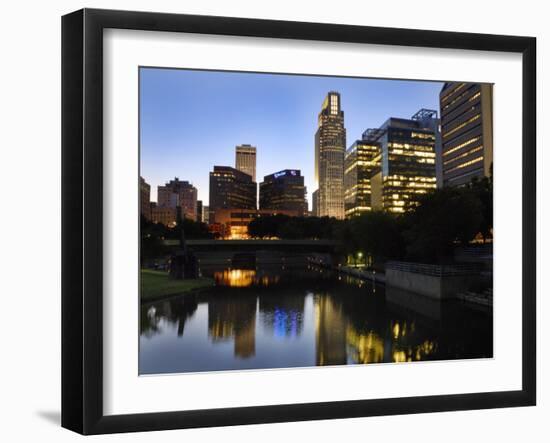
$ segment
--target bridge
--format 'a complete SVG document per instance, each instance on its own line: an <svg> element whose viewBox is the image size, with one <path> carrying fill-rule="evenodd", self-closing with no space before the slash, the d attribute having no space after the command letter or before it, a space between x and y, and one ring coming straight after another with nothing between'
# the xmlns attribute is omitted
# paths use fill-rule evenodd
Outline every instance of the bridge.
<svg viewBox="0 0 550 443"><path fill-rule="evenodd" d="M300 253L323 253L334 254L339 243L331 240L311 240L307 239L289 240L265 240L261 239L241 240L224 240L196 239L186 241L187 246L195 252L245 252L270 251ZM178 240L165 240L164 245L177 248L180 245Z"/></svg>

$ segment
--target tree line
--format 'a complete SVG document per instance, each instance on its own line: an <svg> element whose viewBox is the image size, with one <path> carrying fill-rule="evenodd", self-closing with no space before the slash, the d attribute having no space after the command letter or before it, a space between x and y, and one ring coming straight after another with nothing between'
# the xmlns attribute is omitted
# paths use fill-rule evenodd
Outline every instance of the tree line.
<svg viewBox="0 0 550 443"><path fill-rule="evenodd" d="M338 241L341 255L354 256L358 254L370 257L377 264L389 260L414 260L433 263L440 263L449 259L455 246L468 244L479 235L486 241L492 237L493 216L492 183L491 177L470 182L468 186L457 188L444 188L422 195L417 206L408 212L398 215L380 211L370 211L346 220L324 217L291 217L283 215L257 218L249 224L249 233L252 237L263 238L275 237L285 239L330 239Z"/></svg>

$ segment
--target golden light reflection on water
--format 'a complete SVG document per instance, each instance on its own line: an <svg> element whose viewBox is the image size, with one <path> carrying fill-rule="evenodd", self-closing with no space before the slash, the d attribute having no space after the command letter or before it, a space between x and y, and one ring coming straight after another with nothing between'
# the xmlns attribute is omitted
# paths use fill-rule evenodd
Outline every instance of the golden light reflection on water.
<svg viewBox="0 0 550 443"><path fill-rule="evenodd" d="M362 364L369 363L379 363L383 361L384 355L384 342L377 334L371 331L367 333L359 333L352 327L348 327L347 332L347 341L351 358L354 362Z"/></svg>
<svg viewBox="0 0 550 443"><path fill-rule="evenodd" d="M267 286L277 283L280 278L278 275L273 276L265 275L258 275L256 270L244 269L231 269L222 271L214 272L214 278L217 285L233 287L249 287L254 285Z"/></svg>

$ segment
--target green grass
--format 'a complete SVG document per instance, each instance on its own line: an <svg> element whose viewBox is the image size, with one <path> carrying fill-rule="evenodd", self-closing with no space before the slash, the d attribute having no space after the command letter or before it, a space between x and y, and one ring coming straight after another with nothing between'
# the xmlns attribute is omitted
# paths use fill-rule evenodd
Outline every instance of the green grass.
<svg viewBox="0 0 550 443"><path fill-rule="evenodd" d="M141 271L141 301L150 301L160 299L166 297L183 294L204 288L211 287L214 285L213 280L204 278L181 280L170 279L167 272L143 269Z"/></svg>

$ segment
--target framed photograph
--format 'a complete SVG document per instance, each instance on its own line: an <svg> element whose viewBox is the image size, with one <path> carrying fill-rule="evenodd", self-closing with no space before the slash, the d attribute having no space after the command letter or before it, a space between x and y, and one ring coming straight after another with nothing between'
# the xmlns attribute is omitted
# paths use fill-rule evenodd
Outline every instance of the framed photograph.
<svg viewBox="0 0 550 443"><path fill-rule="evenodd" d="M62 426L83 434L92 434L536 405L536 321L535 38L234 18L84 9L62 17L62 255Z"/></svg>

